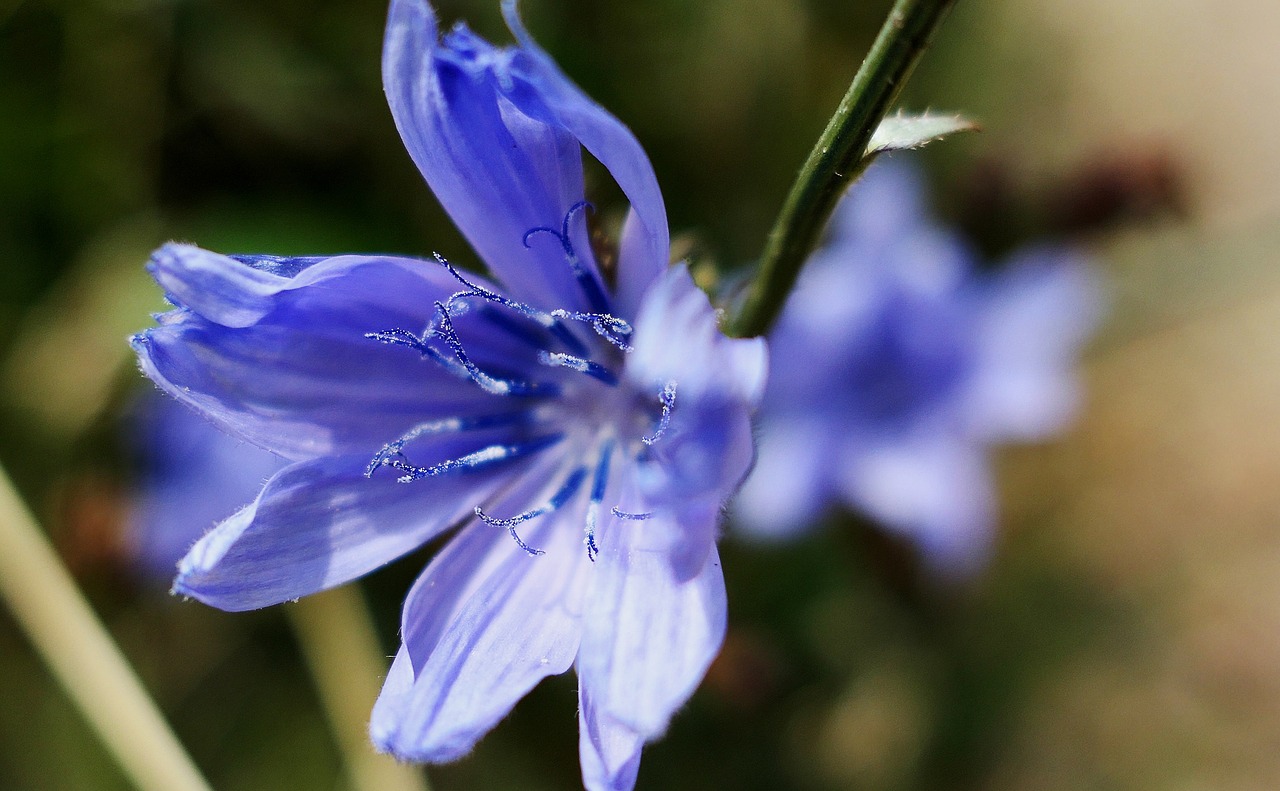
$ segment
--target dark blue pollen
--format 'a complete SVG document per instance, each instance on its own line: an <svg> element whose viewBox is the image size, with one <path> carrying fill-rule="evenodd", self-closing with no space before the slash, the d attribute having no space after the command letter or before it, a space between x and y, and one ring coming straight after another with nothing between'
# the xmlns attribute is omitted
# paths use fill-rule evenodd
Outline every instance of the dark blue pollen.
<svg viewBox="0 0 1280 791"><path fill-rule="evenodd" d="M595 471L590 497L592 503L598 504L603 500L607 486L613 447L612 441L608 441L603 444L600 460Z"/></svg>
<svg viewBox="0 0 1280 791"><path fill-rule="evenodd" d="M610 464L614 445L612 441L607 441L602 445L600 458L595 470L592 485L585 529L584 543L586 547L589 560L594 561L599 552L596 540L596 521L600 505L604 497L607 488Z"/></svg>
<svg viewBox="0 0 1280 791"><path fill-rule="evenodd" d="M472 379L485 391L495 395L525 396L550 394L559 390L554 385L495 377L483 371L470 359L453 326L452 321L444 304L436 302L438 326L436 332L443 338L458 361L466 368Z"/></svg>

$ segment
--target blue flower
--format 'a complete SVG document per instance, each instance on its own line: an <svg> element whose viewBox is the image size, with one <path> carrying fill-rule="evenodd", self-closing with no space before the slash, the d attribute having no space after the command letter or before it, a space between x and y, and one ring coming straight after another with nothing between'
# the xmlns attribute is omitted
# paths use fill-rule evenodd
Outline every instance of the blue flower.
<svg viewBox="0 0 1280 791"><path fill-rule="evenodd" d="M759 462L735 504L736 521L750 534L768 537L792 535L810 523L833 501L842 501L918 544L935 569L964 573L987 556L995 514L993 486L986 459L987 447L1001 441L1042 439L1062 430L1071 417L1079 394L1073 371L1077 353L1098 319L1101 295L1089 266L1077 255L1063 248L1041 247L1020 251L993 275L974 271L975 256L957 236L938 227L925 214L918 177L903 167L888 163L871 168L837 209L829 241L808 264L770 340L771 372L761 415Z"/></svg>
<svg viewBox="0 0 1280 791"><path fill-rule="evenodd" d="M503 8L520 45L497 49L460 25L440 40L434 13L422 0L395 0L391 5L383 55L384 83L394 120L415 163L494 279L464 274L447 262L364 255L298 259L221 255L174 243L153 254L151 272L177 307L133 342L145 374L223 429L294 462L271 478L255 501L204 536L182 562L174 590L229 611L268 606L349 581L460 525L405 598L399 650L371 719L374 745L405 760L439 762L461 757L541 678L575 667L579 682L582 769L589 789L632 788L643 743L657 737L699 682L722 641L726 598L715 542L719 512L753 461L750 412L762 394L766 365L763 341L730 340L718 330L716 313L682 265L671 266L664 205L650 163L630 132L571 83L525 33L510 3ZM613 267L601 267L588 241L581 150L602 162L631 203Z"/></svg>
<svg viewBox="0 0 1280 791"><path fill-rule="evenodd" d="M171 578L179 561L205 532L254 498L265 480L282 468L284 460L258 447L232 437L170 398L150 394L137 402L128 422L129 435L141 465L128 520L126 538L128 554L145 575Z"/></svg>

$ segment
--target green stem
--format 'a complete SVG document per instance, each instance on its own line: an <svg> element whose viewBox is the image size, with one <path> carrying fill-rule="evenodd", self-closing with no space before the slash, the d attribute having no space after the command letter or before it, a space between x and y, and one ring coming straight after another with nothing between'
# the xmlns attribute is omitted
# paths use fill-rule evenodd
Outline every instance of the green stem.
<svg viewBox="0 0 1280 791"><path fill-rule="evenodd" d="M382 652L363 596L356 583L307 597L286 609L317 690L322 707L342 756L353 791L429 791L423 771L374 752L367 735L369 713L379 692L378 679L385 675L388 661Z"/></svg>
<svg viewBox="0 0 1280 791"><path fill-rule="evenodd" d="M875 130L892 105L934 33L955 0L897 0L888 17L839 106L803 166L766 241L755 280L741 310L727 328L731 335L749 337L765 334L777 318L806 260L813 249L845 188L865 168L864 152Z"/></svg>
<svg viewBox="0 0 1280 791"><path fill-rule="evenodd" d="M147 791L210 791L209 787L164 720L156 706L54 552L28 509L21 502L6 474L0 468L0 595L6 600L16 618L61 684L137 788Z"/></svg>

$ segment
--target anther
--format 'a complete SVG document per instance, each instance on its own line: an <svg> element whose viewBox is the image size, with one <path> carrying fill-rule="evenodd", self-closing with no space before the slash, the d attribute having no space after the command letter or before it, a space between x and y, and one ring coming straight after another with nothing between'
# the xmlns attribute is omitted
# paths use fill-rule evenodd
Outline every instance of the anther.
<svg viewBox="0 0 1280 791"><path fill-rule="evenodd" d="M647 445L652 445L662 438L669 427L672 413L675 403L676 383L672 381L665 384L660 395L661 408L662 410L658 425L653 434L642 437L642 441Z"/></svg>
<svg viewBox="0 0 1280 791"><path fill-rule="evenodd" d="M496 518L486 515L480 506L476 506L474 510L475 515L487 524L507 529L510 535L522 549L534 556L545 554L542 550L532 548L521 539L515 528L522 523L558 510L576 494L586 476L586 468L580 467L573 471L555 494L543 505L509 518Z"/></svg>
<svg viewBox="0 0 1280 791"><path fill-rule="evenodd" d="M619 383L615 373L607 367L586 359L566 354L549 352L541 349L538 353L538 359L540 363L549 367L563 367L586 374L610 386L615 386Z"/></svg>
<svg viewBox="0 0 1280 791"><path fill-rule="evenodd" d="M466 417L452 417L420 423L392 442L386 444L374 457L366 468L365 477L370 477L379 467L389 466L389 460L397 456L403 461L403 449L406 444L421 437L472 430L477 430L501 426L518 425L534 422L535 414L532 410L521 411Z"/></svg>
<svg viewBox="0 0 1280 791"><path fill-rule="evenodd" d="M533 383L495 377L483 372L468 356L454 328L448 312L443 303L437 302L438 334L445 340L457 361L465 367L472 380L487 392L495 395L516 396L551 394L555 391L554 386L540 383Z"/></svg>
<svg viewBox="0 0 1280 791"><path fill-rule="evenodd" d="M563 440L563 434L557 433L539 437L525 442L510 444L493 444L459 457L442 461L429 466L419 466L408 463L399 451L395 451L393 456L380 457L380 465L390 467L403 473L397 480L404 483L435 477L449 472L481 469L541 451Z"/></svg>
<svg viewBox="0 0 1280 791"><path fill-rule="evenodd" d="M579 201L571 206L563 218L560 230L543 226L534 228L526 232L523 238L524 247L531 249L530 239L540 233L551 235L559 241L568 263L575 278L578 282L594 311L605 313L609 313L609 300L596 276L583 265L572 244L569 226L574 215L580 211L595 208L587 201Z"/></svg>

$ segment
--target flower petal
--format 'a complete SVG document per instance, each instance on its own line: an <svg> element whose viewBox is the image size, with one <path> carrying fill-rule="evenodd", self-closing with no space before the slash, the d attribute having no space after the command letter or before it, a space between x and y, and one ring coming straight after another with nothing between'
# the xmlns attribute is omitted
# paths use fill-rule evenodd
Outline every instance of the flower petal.
<svg viewBox="0 0 1280 791"><path fill-rule="evenodd" d="M504 0L503 12L509 26L530 59L515 61L515 67L531 88L527 102L512 97L526 112L568 130L609 172L631 203L631 210L624 229L619 262L618 289L626 317L630 317L642 294L666 268L670 257L669 231L665 205L651 164L642 147L628 128L588 97L561 72L552 59L533 40L518 17L515 0Z"/></svg>
<svg viewBox="0 0 1280 791"><path fill-rule="evenodd" d="M403 760L441 762L460 758L542 678L568 670L577 651L581 628L581 603L588 563L580 538L580 508L528 521L521 538L546 554L531 556L500 528L476 520L463 529L429 565L406 599L401 630L408 670L403 662L384 688L370 727L376 747ZM493 509L506 515L524 510L547 495L549 484L559 485L543 467L525 476ZM414 675L412 686L406 686L410 670Z"/></svg>
<svg viewBox="0 0 1280 791"><path fill-rule="evenodd" d="M665 555L634 548L648 524L642 521L616 533L614 539L601 547L587 599L584 630L578 660L580 683L597 717L608 716L650 741L664 732L672 714L691 696L723 642L726 620L726 597L718 553L712 544L700 572L682 583L675 578Z"/></svg>
<svg viewBox="0 0 1280 791"><path fill-rule="evenodd" d="M839 438L824 421L781 413L763 428L754 467L733 502L734 522L745 534L762 539L777 539L794 535L808 528L827 501L830 475L828 469L836 457Z"/></svg>
<svg viewBox="0 0 1280 791"><path fill-rule="evenodd" d="M398 483L395 475L378 471L366 478L367 456L325 457L293 464L272 477L256 501L205 535L181 562L174 590L216 607L234 611L259 608L313 593L354 579L414 549L460 521L505 481L518 474L528 462L517 460L480 469L459 471L408 483ZM478 438L444 437L415 447L415 461L426 463L460 456L476 447Z"/></svg>
<svg viewBox="0 0 1280 791"><path fill-rule="evenodd" d="M1073 415L1079 396L1075 370L1075 355L1100 320L1103 300L1098 279L1086 261L1067 249L1045 248L1022 251L981 291L975 367L969 391L971 426L976 435L988 439L1041 439L1060 431Z"/></svg>
<svg viewBox="0 0 1280 791"><path fill-rule="evenodd" d="M922 432L915 440L877 447L853 449L840 468L840 484L850 503L920 546L925 560L941 572L964 574L977 569L989 554L996 512L995 495L982 449L963 439L954 439Z"/></svg>
<svg viewBox="0 0 1280 791"><path fill-rule="evenodd" d="M580 726L579 749L584 785L587 791L629 791L634 788L645 737L634 729L618 721L607 713L601 712L586 685L579 685L579 722Z"/></svg>
<svg viewBox="0 0 1280 791"><path fill-rule="evenodd" d="M580 147L585 147L611 172L641 218L646 256L632 256L631 268L646 282L666 262L668 243L665 210L650 164L629 130L574 86L530 39L509 7L507 18L523 46L498 49L459 25L440 42L434 10L423 0L393 0L389 17L383 57L384 85L394 119L409 152L444 207L490 269L514 295L545 308L597 309L576 280L562 244L568 241L583 268L598 278L583 219L572 217L567 238L555 239L572 207L584 198ZM555 233L527 236L533 229L549 229Z"/></svg>
<svg viewBox="0 0 1280 791"><path fill-rule="evenodd" d="M134 344L142 370L166 392L205 415L226 431L288 458L299 459L334 453L373 453L406 430L428 418L518 409L518 404L482 393L471 381L455 376L411 348L380 343L365 334L397 329L420 333L432 315L434 301L448 298L460 285L440 266L410 259L350 256L325 259L290 279L267 273L228 257L190 247L170 245L156 255L156 277L184 308L161 316L161 324L135 337ZM509 359L512 340L473 315L455 321L477 360Z"/></svg>
<svg viewBox="0 0 1280 791"><path fill-rule="evenodd" d="M128 542L131 556L149 573L168 579L175 573L177 563L203 534L253 500L268 479L285 465L286 461L259 448L229 436L186 407L153 391L141 398L130 422L130 434L143 465L129 520Z"/></svg>
<svg viewBox="0 0 1280 791"><path fill-rule="evenodd" d="M749 406L759 402L764 386L767 369L767 354L764 339L730 339L719 330L717 314L706 295L695 285L684 263L669 268L647 292L635 323L634 350L627 360L627 376L640 387L659 387L672 380L678 384L677 400L718 396L741 401Z"/></svg>
<svg viewBox="0 0 1280 791"><path fill-rule="evenodd" d="M641 490L651 506L658 507L680 500L695 500L710 496L722 502L731 495L748 471L754 454L749 413L761 396L767 364L764 339L729 339L718 330L716 314L704 293L693 282L683 264L671 267L646 295L635 330L634 350L627 360L626 375L638 389L658 392L666 383L675 383L675 397L669 427L662 438L652 445L648 460L641 463Z"/></svg>
<svg viewBox="0 0 1280 791"><path fill-rule="evenodd" d="M580 147L569 132L527 116L504 95L511 88L510 51L495 48L460 25L440 42L435 11L423 0L392 0L383 51L384 86L393 117L408 150L442 205L493 273L516 296L545 308L589 308L560 245L552 238L531 238L526 248L526 234L538 227L558 230L571 207L584 198ZM590 247L579 232L572 237L583 265L594 271Z"/></svg>

